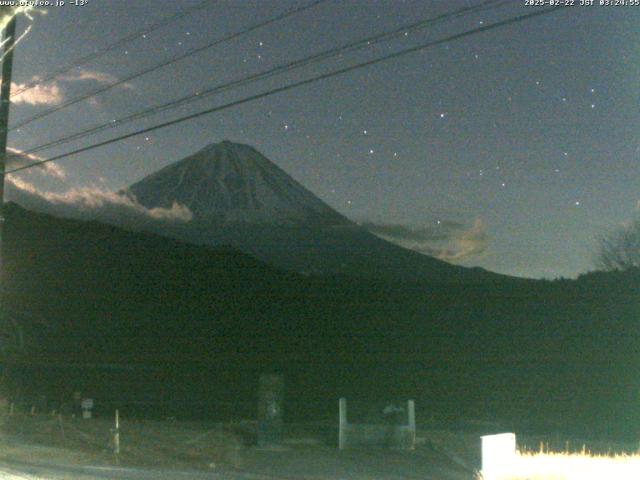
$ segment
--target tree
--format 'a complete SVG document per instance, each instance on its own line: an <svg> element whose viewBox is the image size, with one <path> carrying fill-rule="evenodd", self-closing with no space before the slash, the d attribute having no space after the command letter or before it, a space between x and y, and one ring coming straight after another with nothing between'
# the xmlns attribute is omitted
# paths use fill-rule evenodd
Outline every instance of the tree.
<svg viewBox="0 0 640 480"><path fill-rule="evenodd" d="M607 271L618 270L626 270L630 268L640 267L640 218L629 224L619 228L611 233L603 236L599 238L599 244L595 259L597 267Z"/></svg>

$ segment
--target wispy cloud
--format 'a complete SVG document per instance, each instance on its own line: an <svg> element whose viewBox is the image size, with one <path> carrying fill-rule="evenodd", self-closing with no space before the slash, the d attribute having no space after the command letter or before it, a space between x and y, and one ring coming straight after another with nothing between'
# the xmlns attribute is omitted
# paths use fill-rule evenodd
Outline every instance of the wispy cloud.
<svg viewBox="0 0 640 480"><path fill-rule="evenodd" d="M11 101L16 104L39 105L45 105L54 106L62 104L66 99L64 92L65 86L81 82L91 82L103 85L110 85L118 82L119 78L109 73L92 70L82 69L76 72L63 75L58 77L54 80L42 83L40 77L34 76L29 82L23 83L12 83L12 91L17 93L11 96ZM134 88L132 84L125 82L117 87L130 90ZM97 103L93 98L91 104L96 105Z"/></svg>
<svg viewBox="0 0 640 480"><path fill-rule="evenodd" d="M77 72L64 75L57 77L59 81L71 82L86 81L92 81L103 84L107 84L114 83L118 81L117 77L111 74L103 72L90 70L81 69Z"/></svg>
<svg viewBox="0 0 640 480"><path fill-rule="evenodd" d="M65 98L61 88L57 83L52 83L33 86L32 88L28 88L29 84L12 83L12 91L17 92L21 92L11 97L11 101L15 104L40 105L48 105L53 106L61 104Z"/></svg>
<svg viewBox="0 0 640 480"><path fill-rule="evenodd" d="M110 191L103 186L70 187L65 190L54 192L39 187L35 182L34 174L60 181L68 177L64 167L54 162L49 162L27 170L7 175L6 180L6 198L29 209L59 216L85 220L100 220L108 223L132 225L139 221L155 221L188 222L194 217L187 207L175 203L169 208L146 208L134 198L123 193ZM39 156L9 147L10 156L8 169L31 164L43 160ZM97 181L103 185L107 180L101 177Z"/></svg>
<svg viewBox="0 0 640 480"><path fill-rule="evenodd" d="M70 189L61 193L41 190L32 183L18 176L10 175L7 178L7 199L15 202L29 209L59 216L84 220L99 220L114 224L129 223L136 220L168 221L173 222L189 222L193 216L191 211L186 207L175 202L170 208L146 208L135 199L123 194L106 190L100 187L94 186Z"/></svg>
<svg viewBox="0 0 640 480"><path fill-rule="evenodd" d="M34 154L24 152L18 149L9 147L7 150L10 154L7 163L7 170L33 164L44 160L43 158ZM36 172L62 180L66 178L66 171L62 166L54 162L47 162L27 171Z"/></svg>
<svg viewBox="0 0 640 480"><path fill-rule="evenodd" d="M408 249L412 250L450 262L455 263L473 257L478 257L487 252L489 241L483 221L479 218L471 225L450 221L442 221L438 224L425 227L413 227L404 225L365 223L362 226L379 237Z"/></svg>

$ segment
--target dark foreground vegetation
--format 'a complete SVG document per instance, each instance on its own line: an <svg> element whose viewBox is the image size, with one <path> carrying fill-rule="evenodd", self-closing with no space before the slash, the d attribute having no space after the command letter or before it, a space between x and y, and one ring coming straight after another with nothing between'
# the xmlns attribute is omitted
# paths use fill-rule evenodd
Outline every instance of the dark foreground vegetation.
<svg viewBox="0 0 640 480"><path fill-rule="evenodd" d="M287 420L334 418L338 396L373 402L415 398L419 418L455 423L461 419L489 420L514 430L569 432L586 436L635 438L640 432L639 372L640 366L640 272L592 273L576 280L544 281L505 280L486 284L389 283L382 280L303 276L276 270L233 249L194 246L150 234L132 233L106 225L58 219L8 205L6 215L3 251L5 273L3 298L12 324L20 325L22 337L9 329L4 336L13 400L18 403L43 402L42 408L66 408L75 390L96 399L96 411L117 408L137 416L209 418L254 415L257 378L261 372L280 371L286 377Z"/></svg>

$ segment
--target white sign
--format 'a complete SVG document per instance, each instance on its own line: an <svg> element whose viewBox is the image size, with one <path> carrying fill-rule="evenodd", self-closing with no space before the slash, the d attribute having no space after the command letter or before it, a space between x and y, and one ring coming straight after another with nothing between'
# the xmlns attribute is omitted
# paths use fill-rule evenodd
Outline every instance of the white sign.
<svg viewBox="0 0 640 480"><path fill-rule="evenodd" d="M482 474L484 480L492 480L500 478L508 473L513 465L516 455L516 436L512 433L505 433L503 434L489 435L481 437L482 443Z"/></svg>

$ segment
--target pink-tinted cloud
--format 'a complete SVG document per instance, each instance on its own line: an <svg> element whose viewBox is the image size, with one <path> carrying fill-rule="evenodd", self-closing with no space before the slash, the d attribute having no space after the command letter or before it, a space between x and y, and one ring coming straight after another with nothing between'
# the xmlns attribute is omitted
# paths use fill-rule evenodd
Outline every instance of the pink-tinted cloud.
<svg viewBox="0 0 640 480"><path fill-rule="evenodd" d="M9 201L13 201L28 209L63 217L85 220L99 220L114 224L127 223L137 219L143 219L155 221L184 222L189 222L193 216L191 211L186 207L175 202L170 208L146 208L134 199L121 193L108 191L102 188L94 186L78 188L72 188L60 193L41 190L32 183L16 175L8 175L6 183L6 196Z"/></svg>
<svg viewBox="0 0 640 480"><path fill-rule="evenodd" d="M53 83L34 86L23 91L22 90L30 86L26 84L12 83L12 91L17 92L22 92L15 95L12 95L11 100L13 104L24 104L37 106L40 105L46 105L53 106L61 104L64 100L64 95L60 87L57 83Z"/></svg>
<svg viewBox="0 0 640 480"><path fill-rule="evenodd" d="M452 263L460 262L471 257L480 257L487 251L489 242L485 227L482 221L478 217L471 226L455 222L441 221L440 224L427 227L416 228L400 225L386 225L367 223L362 225L378 237L408 249L416 251Z"/></svg>

